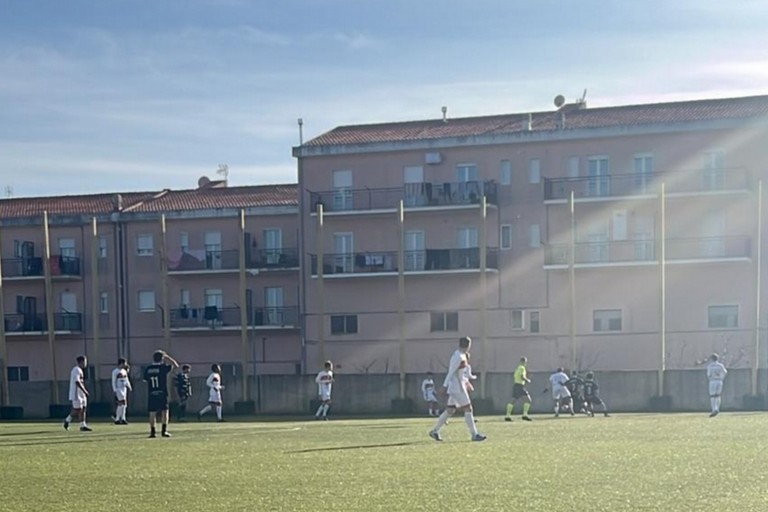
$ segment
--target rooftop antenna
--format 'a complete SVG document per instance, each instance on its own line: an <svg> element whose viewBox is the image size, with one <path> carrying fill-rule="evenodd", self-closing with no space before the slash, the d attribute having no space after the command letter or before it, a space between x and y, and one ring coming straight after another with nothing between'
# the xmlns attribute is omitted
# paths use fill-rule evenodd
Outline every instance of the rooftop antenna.
<svg viewBox="0 0 768 512"><path fill-rule="evenodd" d="M302 118L298 118L297 123L298 121L299 133L299 146L303 145L303 120Z"/></svg>
<svg viewBox="0 0 768 512"><path fill-rule="evenodd" d="M583 92L582 96L579 101L580 104L584 105L586 104L586 100L585 100L587 93L587 89L585 88Z"/></svg>
<svg viewBox="0 0 768 512"><path fill-rule="evenodd" d="M442 120L445 123L447 123L447 106L442 106L441 109L443 117Z"/></svg>
<svg viewBox="0 0 768 512"><path fill-rule="evenodd" d="M223 178L226 185L228 182L228 176L229 172L228 165L226 164L219 164L216 173L221 176L223 176Z"/></svg>
<svg viewBox="0 0 768 512"><path fill-rule="evenodd" d="M10 198L13 197L14 191L14 189L12 185L6 185L4 189L6 198Z"/></svg>

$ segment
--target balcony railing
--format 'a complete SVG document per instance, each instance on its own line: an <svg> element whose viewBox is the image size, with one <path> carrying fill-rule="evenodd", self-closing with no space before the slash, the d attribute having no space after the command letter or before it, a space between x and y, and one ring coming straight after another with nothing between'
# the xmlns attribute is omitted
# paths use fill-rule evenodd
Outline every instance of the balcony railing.
<svg viewBox="0 0 768 512"><path fill-rule="evenodd" d="M642 195L659 195L661 182L665 183L666 194L695 194L722 191L736 191L749 190L751 185L749 173L743 168L728 168L726 169L705 169L658 173L638 173L569 178L544 178L544 200L568 199L572 190L576 199L611 197L626 197Z"/></svg>
<svg viewBox="0 0 768 512"><path fill-rule="evenodd" d="M174 260L169 259L168 268L169 272L192 271L205 272L223 270L235 270L239 269L239 250L206 250L189 250L181 253L178 260Z"/></svg>
<svg viewBox="0 0 768 512"><path fill-rule="evenodd" d="M404 252L404 272L440 271L470 269L480 270L480 248L462 248L460 249L428 249ZM390 251L348 254L344 253L323 255L323 275L346 274L387 273L398 273L398 257L397 252ZM498 269L498 251L494 248L488 248L486 255L486 267L490 269ZM312 275L317 275L317 255L311 254Z"/></svg>
<svg viewBox="0 0 768 512"><path fill-rule="evenodd" d="M17 314L5 314L5 332L10 333L44 333L48 331L47 317L45 313L39 314ZM54 331L82 332L83 313L54 313Z"/></svg>
<svg viewBox="0 0 768 512"><path fill-rule="evenodd" d="M249 268L279 269L294 268L299 267L298 249L294 248L280 248L278 249L262 249L252 252L251 259L249 263Z"/></svg>
<svg viewBox="0 0 768 512"><path fill-rule="evenodd" d="M489 204L497 204L497 186L495 182L468 181L470 182L422 183L408 183L401 187L390 188L340 189L332 191L310 192L310 204L313 211L317 210L317 204L322 204L325 212L336 212L384 209L396 209L401 199L406 207L440 207L479 204L484 194Z"/></svg>
<svg viewBox="0 0 768 512"><path fill-rule="evenodd" d="M253 326L260 327L266 327L270 326L279 327L295 327L299 325L298 316L298 307L267 307L255 308L252 323Z"/></svg>
<svg viewBox="0 0 768 512"><path fill-rule="evenodd" d="M577 243L574 247L574 261L575 265L594 264L610 264L655 262L659 260L660 245L657 240L641 240ZM730 236L724 237L684 238L668 239L666 245L666 257L668 261L747 258L751 256L751 238L747 236ZM554 244L545 246L545 265L560 266L569 265L570 249L569 244Z"/></svg>
<svg viewBox="0 0 768 512"><path fill-rule="evenodd" d="M44 276L43 257L24 257L22 258L2 259L2 274L4 278L40 277ZM52 255L50 261L51 277L66 277L81 276L80 258L71 256Z"/></svg>
<svg viewBox="0 0 768 512"><path fill-rule="evenodd" d="M170 311L170 329L229 328L240 328L241 324L240 317L240 308L218 308L214 306L200 308L177 308ZM279 327L293 327L298 326L298 306L284 306L282 307L261 307L253 309L247 320L249 326L264 327L274 326Z"/></svg>

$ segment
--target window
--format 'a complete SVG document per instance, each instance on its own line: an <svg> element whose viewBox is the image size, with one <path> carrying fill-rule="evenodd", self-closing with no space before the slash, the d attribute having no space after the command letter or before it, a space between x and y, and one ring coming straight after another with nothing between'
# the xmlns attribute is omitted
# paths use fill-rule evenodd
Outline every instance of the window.
<svg viewBox="0 0 768 512"><path fill-rule="evenodd" d="M618 310L593 310L593 328L594 332L622 331L622 311L617 309Z"/></svg>
<svg viewBox="0 0 768 512"><path fill-rule="evenodd" d="M180 248L182 252L188 252L189 248L189 234L186 232L181 232L180 235Z"/></svg>
<svg viewBox="0 0 768 512"><path fill-rule="evenodd" d="M721 150L713 150L705 152L704 167L702 177L702 185L705 190L716 190L724 188L725 176L725 153Z"/></svg>
<svg viewBox="0 0 768 512"><path fill-rule="evenodd" d="M137 240L137 255L142 256L153 256L153 235L149 234L139 234Z"/></svg>
<svg viewBox="0 0 768 512"><path fill-rule="evenodd" d="M99 235L99 239L98 258L106 258L108 249L108 241L107 236L103 235Z"/></svg>
<svg viewBox="0 0 768 512"><path fill-rule="evenodd" d="M473 227L467 228L457 228L457 240L458 248L464 249L467 248L475 248L479 247L478 242L478 232L477 228Z"/></svg>
<svg viewBox="0 0 768 512"><path fill-rule="evenodd" d="M531 311L529 315L529 329L531 333L540 333L540 313L537 311Z"/></svg>
<svg viewBox="0 0 768 512"><path fill-rule="evenodd" d="M531 224L529 227L529 247L534 248L538 248L541 244L541 239L540 224Z"/></svg>
<svg viewBox="0 0 768 512"><path fill-rule="evenodd" d="M634 156L633 163L633 185L638 192L643 192L647 191L648 187L651 182L654 170L654 163L653 156L649 154L639 154Z"/></svg>
<svg viewBox="0 0 768 512"><path fill-rule="evenodd" d="M334 203L333 208L335 211L352 209L353 205L353 199L352 186L353 182L351 170L338 170L333 172Z"/></svg>
<svg viewBox="0 0 768 512"><path fill-rule="evenodd" d="M331 315L331 334L350 334L357 333L358 328L357 315Z"/></svg>
<svg viewBox="0 0 768 512"><path fill-rule="evenodd" d="M512 165L510 160L502 160L500 167L500 185L511 185L512 169Z"/></svg>
<svg viewBox="0 0 768 512"><path fill-rule="evenodd" d="M29 381L29 366L8 366L7 369L7 373L8 381L11 382Z"/></svg>
<svg viewBox="0 0 768 512"><path fill-rule="evenodd" d="M578 156L572 156L567 161L567 176L570 178L578 178L579 174L580 160Z"/></svg>
<svg viewBox="0 0 768 512"><path fill-rule="evenodd" d="M458 312L434 312L430 314L430 332L454 331L458 331Z"/></svg>
<svg viewBox="0 0 768 512"><path fill-rule="evenodd" d="M717 305L708 307L708 328L734 328L738 327L738 305Z"/></svg>
<svg viewBox="0 0 768 512"><path fill-rule="evenodd" d="M458 164L457 167L457 182L467 182L478 181L478 170L476 164Z"/></svg>
<svg viewBox="0 0 768 512"><path fill-rule="evenodd" d="M511 310L510 313L510 325L511 329L516 330L520 330L524 328L524 310Z"/></svg>
<svg viewBox="0 0 768 512"><path fill-rule="evenodd" d="M139 311L141 312L154 312L156 304L154 291L138 291Z"/></svg>
<svg viewBox="0 0 768 512"><path fill-rule="evenodd" d="M512 243L512 225L501 225L500 230L500 249L511 249Z"/></svg>
<svg viewBox="0 0 768 512"><path fill-rule="evenodd" d="M75 240L70 238L60 238L59 241L59 255L66 257L76 257Z"/></svg>
<svg viewBox="0 0 768 512"><path fill-rule="evenodd" d="M19 240L14 240L14 246L13 253L15 258L20 258L24 257L23 244L23 242Z"/></svg>
<svg viewBox="0 0 768 512"><path fill-rule="evenodd" d="M190 291L187 289L181 289L180 292L180 306L183 308L188 308L190 305Z"/></svg>
<svg viewBox="0 0 768 512"><path fill-rule="evenodd" d="M108 314L109 312L109 308L108 293L106 292L101 292L99 301L100 313L104 314Z"/></svg>
<svg viewBox="0 0 768 512"><path fill-rule="evenodd" d="M588 159L588 174L589 178L587 195L590 197L601 196L606 196L610 195L609 160L607 156L595 156Z"/></svg>
<svg viewBox="0 0 768 512"><path fill-rule="evenodd" d="M529 161L528 178L530 184L536 184L540 183L540 159L532 159Z"/></svg>

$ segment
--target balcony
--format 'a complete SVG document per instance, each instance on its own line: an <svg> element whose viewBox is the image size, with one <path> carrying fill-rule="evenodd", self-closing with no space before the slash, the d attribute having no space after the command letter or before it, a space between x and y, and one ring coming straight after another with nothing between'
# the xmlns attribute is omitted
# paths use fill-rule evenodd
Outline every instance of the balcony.
<svg viewBox="0 0 768 512"><path fill-rule="evenodd" d="M43 279L44 275L43 257L26 257L22 258L2 259L2 278L9 280ZM80 258L71 256L52 255L50 261L51 276L53 279L62 278L79 278L81 274Z"/></svg>
<svg viewBox="0 0 768 512"><path fill-rule="evenodd" d="M168 270L169 274L193 273L213 273L237 271L239 268L239 250L204 250L186 250L176 255L169 255L168 262Z"/></svg>
<svg viewBox="0 0 768 512"><path fill-rule="evenodd" d="M218 308L214 306L201 308L179 308L170 310L170 329L175 330L208 330L212 329L237 330L241 329L240 308ZM299 326L298 307L294 306L283 306L281 307L266 307L254 308L248 319L249 328L263 329L280 328L295 328Z"/></svg>
<svg viewBox="0 0 768 512"><path fill-rule="evenodd" d="M405 209L433 209L474 206L479 204L484 194L489 204L497 205L497 184L493 182L468 181L464 182L430 183L407 183L403 187L362 189L348 189L318 192L310 192L310 204L314 214L318 204L322 204L325 213L341 214L358 212L383 211L395 211L402 199Z"/></svg>
<svg viewBox="0 0 768 512"><path fill-rule="evenodd" d="M575 267L624 266L658 264L660 257L659 252L660 246L656 240L614 241L578 243L574 246L574 263ZM748 261L751 256L751 238L747 236L730 236L726 237L681 238L668 239L666 243L666 263L678 263L712 261ZM570 249L569 244L554 244L545 246L544 268L564 268L569 265Z"/></svg>
<svg viewBox="0 0 768 512"><path fill-rule="evenodd" d="M299 267L298 248L280 248L278 249L263 249L252 252L251 259L247 267L268 270L277 270L294 269Z"/></svg>
<svg viewBox="0 0 768 512"><path fill-rule="evenodd" d="M45 334L48 330L46 313L40 314L5 314L5 330L7 335L24 335ZM82 327L83 317L81 313L54 313L54 333L61 333L82 332Z"/></svg>
<svg viewBox="0 0 768 512"><path fill-rule="evenodd" d="M572 190L575 200L588 201L596 201L615 198L659 196L661 182L665 183L667 196L706 195L749 191L751 187L749 172L742 168L730 168L726 169L706 169L661 173L625 174L569 178L544 178L544 201L563 202L569 199Z"/></svg>
<svg viewBox="0 0 768 512"><path fill-rule="evenodd" d="M429 249L414 251L404 251L404 274L410 274L476 271L480 269L480 248L462 248L460 249ZM327 254L323 256L323 276L369 275L373 274L386 275L393 275L398 273L398 253L390 251L370 252L351 254L342 253L338 254ZM486 255L486 269L498 270L498 249L488 247ZM316 254L311 254L311 269L313 277L317 275L317 258Z"/></svg>

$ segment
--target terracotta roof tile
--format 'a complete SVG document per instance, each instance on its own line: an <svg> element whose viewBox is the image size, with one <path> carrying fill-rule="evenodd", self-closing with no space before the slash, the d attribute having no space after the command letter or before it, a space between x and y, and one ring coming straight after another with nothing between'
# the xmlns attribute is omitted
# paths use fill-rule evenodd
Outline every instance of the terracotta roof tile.
<svg viewBox="0 0 768 512"><path fill-rule="evenodd" d="M690 122L724 119L744 119L768 116L768 95L760 96L607 107L574 109L566 112L565 130ZM512 114L464 118L449 118L447 122L440 120L428 120L380 124L340 126L307 142L304 146L324 146L413 141L473 136L517 133L527 131L528 112ZM532 112L532 132L550 131L559 129L560 116L559 111Z"/></svg>
<svg viewBox="0 0 768 512"><path fill-rule="evenodd" d="M119 194L122 198L123 212L155 212L272 206L298 206L298 193L296 184L219 188L205 188L190 190L165 190L158 192L137 192L63 196L35 197L24 197L0 199L0 219L9 219L41 216L45 210L51 215L106 215L114 211L114 198Z"/></svg>

